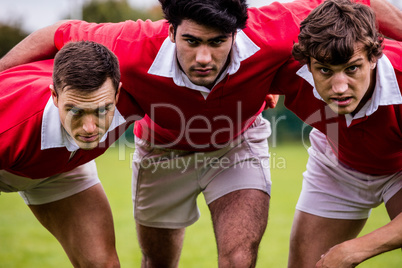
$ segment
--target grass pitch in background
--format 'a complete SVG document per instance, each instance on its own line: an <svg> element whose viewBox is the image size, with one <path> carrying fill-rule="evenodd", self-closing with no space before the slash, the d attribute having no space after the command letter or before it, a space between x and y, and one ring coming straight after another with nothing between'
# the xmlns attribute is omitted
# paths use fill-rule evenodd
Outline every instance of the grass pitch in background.
<svg viewBox="0 0 402 268"><path fill-rule="evenodd" d="M307 154L305 148L298 144L286 144L271 149L271 161L273 186L268 227L261 244L257 267L262 268L270 267L277 268L287 267L288 241L295 205L301 188L302 176L307 159ZM37 221L17 193L2 193L0 197L0 268L67 268L71 266L60 245ZM110 201L114 217L117 243L117 247L122 267L140 267L141 255L136 238L135 226L133 218L131 196L131 169L130 156L132 149L126 149L124 153L112 147L102 156L97 159L97 163L100 177ZM209 268L217 267L217 256L214 235L208 209L202 196L198 200L202 215L199 221L187 229L180 265L179 268ZM402 261L400 249L376 257L358 266L364 268L376 268L380 267L395 268L401 267ZM374 210L362 233L366 233L386 224L389 220L383 205Z"/></svg>

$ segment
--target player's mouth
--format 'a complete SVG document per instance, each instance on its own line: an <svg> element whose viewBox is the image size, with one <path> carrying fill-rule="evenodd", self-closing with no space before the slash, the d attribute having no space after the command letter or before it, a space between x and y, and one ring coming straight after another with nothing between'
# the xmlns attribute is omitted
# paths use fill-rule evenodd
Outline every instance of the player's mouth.
<svg viewBox="0 0 402 268"><path fill-rule="evenodd" d="M199 76L207 76L211 74L212 70L212 68L196 68L198 69L194 69L194 72Z"/></svg>
<svg viewBox="0 0 402 268"><path fill-rule="evenodd" d="M87 143L96 141L98 139L99 135L97 134L93 135L85 135L87 136L80 135L78 136L79 140L81 140L83 142L87 142Z"/></svg>
<svg viewBox="0 0 402 268"><path fill-rule="evenodd" d="M353 98L351 97L334 97L329 99L334 103L339 106L345 106L349 105L352 101Z"/></svg>

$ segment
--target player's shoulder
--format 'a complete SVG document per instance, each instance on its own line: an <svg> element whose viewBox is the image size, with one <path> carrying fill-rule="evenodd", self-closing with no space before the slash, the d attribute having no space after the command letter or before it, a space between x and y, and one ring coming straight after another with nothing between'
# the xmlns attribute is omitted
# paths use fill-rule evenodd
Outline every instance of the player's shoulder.
<svg viewBox="0 0 402 268"><path fill-rule="evenodd" d="M398 83L401 91L402 93L402 42L388 39L384 40L384 53L387 57L391 63L394 69Z"/></svg>
<svg viewBox="0 0 402 268"><path fill-rule="evenodd" d="M384 42L384 53L388 58L391 62L395 69L402 71L402 42L397 41L393 40L385 39Z"/></svg>
<svg viewBox="0 0 402 268"><path fill-rule="evenodd" d="M161 38L166 38L168 35L168 29L169 25L166 20L150 21L152 20L135 20L137 21L130 20L126 20L122 25L122 30L120 33L119 38L124 40L135 41L141 41L149 39L149 40Z"/></svg>
<svg viewBox="0 0 402 268"><path fill-rule="evenodd" d="M45 107L51 96L49 86L52 82L52 66L48 63L34 64L29 64L18 66L0 73L0 116L2 119L2 124L0 124L0 133L2 133L18 126L29 120L38 116L41 116Z"/></svg>

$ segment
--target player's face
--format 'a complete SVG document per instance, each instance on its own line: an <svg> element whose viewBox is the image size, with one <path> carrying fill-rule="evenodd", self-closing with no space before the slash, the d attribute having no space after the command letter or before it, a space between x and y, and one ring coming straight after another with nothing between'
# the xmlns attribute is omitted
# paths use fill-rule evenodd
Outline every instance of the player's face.
<svg viewBox="0 0 402 268"><path fill-rule="evenodd" d="M355 46L355 52L351 59L346 64L336 65L332 65L320 62L314 58L310 58L311 62L309 67L314 79L316 89L320 95L333 111L339 114L356 114L371 96L374 89L375 81L374 70L376 65L375 62L370 62L364 49L362 43Z"/></svg>
<svg viewBox="0 0 402 268"><path fill-rule="evenodd" d="M66 131L74 140L81 149L88 150L93 149L98 146L99 142L104 134L106 133L112 121L118 97L112 83L111 79L109 77L102 86L98 90L88 93L73 89L63 90L57 97L53 89L52 92L53 100L59 111L61 122Z"/></svg>
<svg viewBox="0 0 402 268"><path fill-rule="evenodd" d="M176 34L172 25L169 29L169 36L172 42L176 42L177 59L180 66L191 82L197 85L212 88L220 74L227 66L229 55L231 50L235 35L231 34L224 34L214 29L196 23L190 20L184 20L177 28Z"/></svg>

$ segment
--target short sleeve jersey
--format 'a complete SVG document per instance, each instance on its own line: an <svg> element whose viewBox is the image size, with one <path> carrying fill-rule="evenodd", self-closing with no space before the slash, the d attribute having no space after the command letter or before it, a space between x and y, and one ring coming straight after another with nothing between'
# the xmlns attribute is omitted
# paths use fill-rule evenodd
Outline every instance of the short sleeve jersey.
<svg viewBox="0 0 402 268"><path fill-rule="evenodd" d="M301 68L300 64L294 60L290 60L289 65L280 70L272 86L272 93L283 94L285 98L285 106L295 113L298 117L308 124L319 130L327 136L327 140L333 151L340 161L350 167L361 172L372 175L382 175L393 174L402 170L402 60L402 43L389 40L385 40L384 54L392 67L384 73L377 73L377 85L381 79L391 84L393 91L385 87L385 83L376 86L371 102L381 102L376 92L378 87L382 87L384 94L388 96L371 115L365 114L351 121L349 115L338 115L329 108L323 100L318 97L310 83L294 74ZM285 79L292 82L290 88L288 82L282 83ZM378 75L385 76L378 79Z"/></svg>
<svg viewBox="0 0 402 268"><path fill-rule="evenodd" d="M124 118L126 122L109 132L106 140L93 150L85 150L79 149L72 154L66 147L60 147L41 149L42 139L42 121L45 108L51 97L49 86L52 82L53 59L19 66L0 73L0 116L1 120L0 129L0 168L21 176L35 179L48 177L59 173L66 172L93 159L104 153L109 146L121 136L133 120L141 115L141 111L126 92L121 93L122 101L118 103L117 108Z"/></svg>
<svg viewBox="0 0 402 268"><path fill-rule="evenodd" d="M228 143L243 133L253 122L264 106L264 100L277 69L290 58L293 43L297 40L300 23L322 0L299 0L289 3L276 3L259 8L249 8L247 26L243 31L248 39L259 47L258 51L243 61L236 73L226 76L214 87L205 99L200 92L175 84L172 78L148 73L163 43L168 38L168 23L163 20L154 22L141 20L116 23L93 24L80 21L74 21L63 24L55 33L55 44L59 48L71 40L90 40L102 43L111 49L120 60L123 86L131 96L135 99L146 114L145 118L135 124L135 135L157 145L175 149L204 151L216 149L223 144Z"/></svg>

